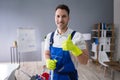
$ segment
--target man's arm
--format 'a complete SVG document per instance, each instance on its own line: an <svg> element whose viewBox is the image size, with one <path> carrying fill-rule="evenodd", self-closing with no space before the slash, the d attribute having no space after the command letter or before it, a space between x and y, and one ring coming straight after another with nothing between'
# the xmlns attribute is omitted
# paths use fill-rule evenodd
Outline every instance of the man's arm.
<svg viewBox="0 0 120 80"><path fill-rule="evenodd" d="M67 39L68 40L63 41L62 45L62 49L66 51L70 51L74 56L78 58L78 61L82 64L87 64L88 60L88 48L86 43L84 42L85 49L84 47L84 49L80 49L78 46L73 43L71 39L71 35L69 35Z"/></svg>
<svg viewBox="0 0 120 80"><path fill-rule="evenodd" d="M45 50L44 52L45 60L45 65L44 63L43 68L46 68L46 60L49 59L50 59L50 54L49 50Z"/></svg>
<svg viewBox="0 0 120 80"><path fill-rule="evenodd" d="M80 63L85 65L86 64L87 64L89 57L88 51L88 47L86 43L86 47L87 49L82 50L83 53L81 55L77 56L77 58Z"/></svg>
<svg viewBox="0 0 120 80"><path fill-rule="evenodd" d="M46 61L48 59L50 59L50 51L49 50L45 50L45 57Z"/></svg>
<svg viewBox="0 0 120 80"><path fill-rule="evenodd" d="M56 67L57 60L53 60L51 59L49 47L50 47L50 37L48 37L49 36L51 35L47 35L47 39L46 37L45 42L45 46L44 53L46 61L46 67L51 70L54 70ZM44 65L44 67L45 67L45 66Z"/></svg>
<svg viewBox="0 0 120 80"><path fill-rule="evenodd" d="M51 70L54 70L56 67L57 60L54 60L50 59L50 52L51 51L47 50L45 52L46 63L46 67Z"/></svg>

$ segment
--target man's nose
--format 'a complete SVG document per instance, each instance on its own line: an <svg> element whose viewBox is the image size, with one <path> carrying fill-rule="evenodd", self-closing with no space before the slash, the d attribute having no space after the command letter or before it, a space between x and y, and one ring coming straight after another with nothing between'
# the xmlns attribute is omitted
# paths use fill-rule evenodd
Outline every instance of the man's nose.
<svg viewBox="0 0 120 80"><path fill-rule="evenodd" d="M61 16L59 19L60 22L64 20L63 19Z"/></svg>

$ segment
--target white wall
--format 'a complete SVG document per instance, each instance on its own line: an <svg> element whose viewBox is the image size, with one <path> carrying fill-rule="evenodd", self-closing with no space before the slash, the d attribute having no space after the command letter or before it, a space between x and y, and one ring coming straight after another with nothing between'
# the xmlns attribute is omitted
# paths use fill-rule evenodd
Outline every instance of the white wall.
<svg viewBox="0 0 120 80"><path fill-rule="evenodd" d="M0 0L0 62L10 61L10 46L12 46L13 41L17 39L16 31L18 27L25 27L35 28L36 32L37 42L37 51L24 54L21 54L22 58L24 58L25 61L33 61L40 60L41 58L41 43L46 35L48 33L55 30L56 28L54 21L54 15L55 7L59 4L67 4L70 8L71 12L70 15L71 19L69 25L69 27L73 29L82 33L92 32L91 31L91 27L92 29L93 24L100 22L104 22L109 23L113 22L113 0Z"/></svg>
<svg viewBox="0 0 120 80"><path fill-rule="evenodd" d="M114 0L114 17L115 31L115 35L116 33L115 40L115 44L116 42L115 46L115 50L116 50L114 58L117 60L120 59L120 0ZM120 72L117 72L116 70L115 75L114 79L115 78L114 80L120 80Z"/></svg>
<svg viewBox="0 0 120 80"><path fill-rule="evenodd" d="M115 59L116 59L120 58L120 0L114 0L114 17L115 31L115 36L116 34L115 39L115 44L116 42L115 47L116 47L115 50L116 48Z"/></svg>

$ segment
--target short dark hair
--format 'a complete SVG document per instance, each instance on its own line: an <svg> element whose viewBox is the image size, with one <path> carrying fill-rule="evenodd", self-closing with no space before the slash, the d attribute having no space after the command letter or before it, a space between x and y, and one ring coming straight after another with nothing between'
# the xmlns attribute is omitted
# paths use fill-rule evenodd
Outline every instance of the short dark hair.
<svg viewBox="0 0 120 80"><path fill-rule="evenodd" d="M56 11L58 9L63 9L67 11L68 15L70 14L70 10L68 6L64 4L61 4L57 6L55 10Z"/></svg>

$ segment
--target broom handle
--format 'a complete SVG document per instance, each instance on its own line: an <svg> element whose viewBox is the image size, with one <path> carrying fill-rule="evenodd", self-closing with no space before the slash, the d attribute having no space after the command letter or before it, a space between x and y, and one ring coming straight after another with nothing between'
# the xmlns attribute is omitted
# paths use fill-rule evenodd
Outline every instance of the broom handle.
<svg viewBox="0 0 120 80"><path fill-rule="evenodd" d="M55 71L51 70L51 79L49 80L53 80L53 76L54 72Z"/></svg>

